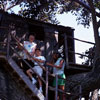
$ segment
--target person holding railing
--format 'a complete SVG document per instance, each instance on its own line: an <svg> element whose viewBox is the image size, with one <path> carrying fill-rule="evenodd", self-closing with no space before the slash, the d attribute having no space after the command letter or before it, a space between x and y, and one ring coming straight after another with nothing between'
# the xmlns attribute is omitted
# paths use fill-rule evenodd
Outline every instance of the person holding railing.
<svg viewBox="0 0 100 100"><path fill-rule="evenodd" d="M64 80L66 78L64 73L65 62L64 59L60 56L60 53L57 52L53 53L53 59L54 59L54 61L56 63L52 64L52 63L47 63L47 65L52 66L53 67L53 73L54 75L58 75L58 88L64 91L65 90L65 80ZM55 77L53 82L53 86L56 86L56 78ZM65 100L65 95L64 94L62 94L62 100ZM60 98L59 100L61 100ZM60 75L60 78L59 78ZM61 78L61 79L60 78Z"/></svg>
<svg viewBox="0 0 100 100"><path fill-rule="evenodd" d="M43 69L39 66L42 65L43 66L46 60L44 56L41 56L41 54L42 53L40 49L37 49L35 50L35 57L31 58L31 60L34 60L34 67L33 67L33 70L32 69L28 69L26 72L28 76L30 77L32 81L32 83L35 84L36 82L35 78L31 75L34 74L33 70L40 76L42 76L43 73ZM38 76L39 86L41 86L39 87L40 92L44 92L42 91L42 82ZM39 64L37 62L39 62ZM40 65L39 64L40 64Z"/></svg>
<svg viewBox="0 0 100 100"><path fill-rule="evenodd" d="M34 64L31 60L27 59L29 58L28 55L29 57L28 53L32 56L34 56L35 50L37 46L38 45L34 42L35 40L35 36L32 34L30 34L29 37L29 41L24 41L24 42L22 45L20 42L19 48L23 51L20 52L20 56L22 56L22 58L26 61L32 66L34 66ZM22 62L22 67L24 70L26 74L26 70L30 69L29 68L27 64L22 60L19 62ZM24 51L22 47L26 48L24 49Z"/></svg>

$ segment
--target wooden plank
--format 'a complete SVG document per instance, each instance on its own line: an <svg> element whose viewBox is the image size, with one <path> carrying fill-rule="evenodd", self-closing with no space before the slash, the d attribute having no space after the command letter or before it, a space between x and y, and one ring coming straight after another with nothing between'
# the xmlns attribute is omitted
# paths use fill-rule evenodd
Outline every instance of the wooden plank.
<svg viewBox="0 0 100 100"><path fill-rule="evenodd" d="M67 36L65 32L64 34L64 39L65 51L66 62L65 60L66 64L65 62L66 65L66 68L69 68L68 61L68 47L67 40Z"/></svg>
<svg viewBox="0 0 100 100"><path fill-rule="evenodd" d="M73 66L69 66L69 69L73 69L86 71L91 71L91 69L78 67Z"/></svg>
<svg viewBox="0 0 100 100"><path fill-rule="evenodd" d="M82 88L80 84L79 89L79 100L83 100L82 99L81 93L82 95Z"/></svg>
<svg viewBox="0 0 100 100"><path fill-rule="evenodd" d="M79 38L74 38L70 36L67 37L81 42L82 42L90 44L95 45L95 43L83 40L77 39Z"/></svg>
<svg viewBox="0 0 100 100"><path fill-rule="evenodd" d="M48 67L46 67L46 71L47 69L46 74L46 100L48 100Z"/></svg>
<svg viewBox="0 0 100 100"><path fill-rule="evenodd" d="M39 91L35 85L33 85L29 79L19 67L20 66L16 66L18 65L10 58L8 61L8 62L10 65L16 72L23 81L24 83L25 81L25 83L28 87L34 94L36 96L41 100L45 100L45 98L41 92Z"/></svg>
<svg viewBox="0 0 100 100"><path fill-rule="evenodd" d="M7 59L9 59L10 49L10 33L8 33L7 42Z"/></svg>
<svg viewBox="0 0 100 100"><path fill-rule="evenodd" d="M91 69L92 67L93 66L87 65L80 64L74 63L70 63L69 61L69 66L77 67L78 68L82 68Z"/></svg>
<svg viewBox="0 0 100 100"><path fill-rule="evenodd" d="M55 94L55 100L58 100L58 76L56 74L56 83Z"/></svg>

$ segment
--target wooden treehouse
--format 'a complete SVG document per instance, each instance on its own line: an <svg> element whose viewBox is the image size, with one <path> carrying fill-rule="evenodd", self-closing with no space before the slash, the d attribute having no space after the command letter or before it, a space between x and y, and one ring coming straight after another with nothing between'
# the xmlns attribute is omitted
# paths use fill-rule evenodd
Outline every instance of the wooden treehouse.
<svg viewBox="0 0 100 100"><path fill-rule="evenodd" d="M9 14L2 11L0 11L0 63L1 65L0 70L1 70L0 74L3 75L5 72L6 77L11 77L8 79L12 80L11 79L14 80L16 87L19 87L19 90L21 90L20 97L19 95L18 97L19 93L17 93L17 97L15 99L13 96L15 92L10 93L10 91L15 91L10 88L9 84L11 85L12 83L11 84L12 81L7 85L8 92L6 93L5 91L7 90L2 90L4 88L0 87L2 92L2 95L0 95L0 99L7 100L49 100L48 97L48 91L50 90L54 90L55 92L55 89L50 86L49 87L47 83L49 79L47 72L46 74L45 72L46 79L45 79L41 77L41 79L44 83L45 91L45 93L41 93L38 89L37 86L33 85L32 84L30 80L27 76L18 65L15 60L15 58L19 58L17 44L16 37L18 38L20 42L24 42L23 41L28 39L28 35L31 34L35 34L36 38L36 43L37 43L39 48L42 50L42 54L46 57L47 61L50 61L52 53L55 51L61 50L61 52L64 56L64 58L66 62L65 72L66 76L90 71L92 67L83 65L76 64L75 59L75 46L74 39L75 41L74 34L74 29L70 27L66 27L58 25L54 25L47 23L41 22L39 21L21 17L13 14ZM23 99L21 93L26 96L26 99L23 96ZM10 99L8 99L8 95ZM30 98L27 99L27 96L28 97ZM57 96L57 91L56 94Z"/></svg>

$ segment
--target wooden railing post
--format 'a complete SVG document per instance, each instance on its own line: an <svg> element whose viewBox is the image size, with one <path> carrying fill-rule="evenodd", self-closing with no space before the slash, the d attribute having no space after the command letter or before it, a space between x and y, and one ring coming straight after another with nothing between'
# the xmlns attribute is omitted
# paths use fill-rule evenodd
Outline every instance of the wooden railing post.
<svg viewBox="0 0 100 100"><path fill-rule="evenodd" d="M48 100L48 67L46 67L46 100Z"/></svg>
<svg viewBox="0 0 100 100"><path fill-rule="evenodd" d="M10 47L10 33L8 31L7 42L7 59L9 59Z"/></svg>
<svg viewBox="0 0 100 100"><path fill-rule="evenodd" d="M82 89L81 85L79 85L79 86L79 100L81 100L82 96L81 97Z"/></svg>
<svg viewBox="0 0 100 100"><path fill-rule="evenodd" d="M65 51L65 55L66 61L65 59L66 64L66 68L69 68L68 63L68 49L67 36L65 32L64 35L64 39Z"/></svg>
<svg viewBox="0 0 100 100"><path fill-rule="evenodd" d="M55 100L57 100L58 96L58 75L54 76L56 77L56 83L55 94Z"/></svg>

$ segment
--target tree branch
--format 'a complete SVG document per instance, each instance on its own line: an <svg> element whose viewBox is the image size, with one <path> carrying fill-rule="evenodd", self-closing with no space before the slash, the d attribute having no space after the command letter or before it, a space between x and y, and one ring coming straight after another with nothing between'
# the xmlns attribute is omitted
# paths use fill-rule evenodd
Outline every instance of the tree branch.
<svg viewBox="0 0 100 100"><path fill-rule="evenodd" d="M96 57L100 56L99 54L100 50L100 39L99 35L97 22L95 9L93 4L93 0L87 0L90 6L92 15L92 20L94 32L94 36L96 45L96 53L95 55Z"/></svg>
<svg viewBox="0 0 100 100"><path fill-rule="evenodd" d="M81 5L85 8L91 12L91 10L90 6L86 4L81 0L70 0L73 1ZM52 0L48 0L50 1L46 3L42 5L41 4L41 8L48 3L50 3L54 1ZM96 17L97 15L100 19L100 13L96 12ZM59 0L54 0L57 2Z"/></svg>
<svg viewBox="0 0 100 100"><path fill-rule="evenodd" d="M2 9L5 10L4 0L2 0L1 4L2 2Z"/></svg>
<svg viewBox="0 0 100 100"><path fill-rule="evenodd" d="M70 1L74 1L78 3L91 12L91 10L90 6L79 0L72 0ZM100 19L100 13L96 12L96 14Z"/></svg>

